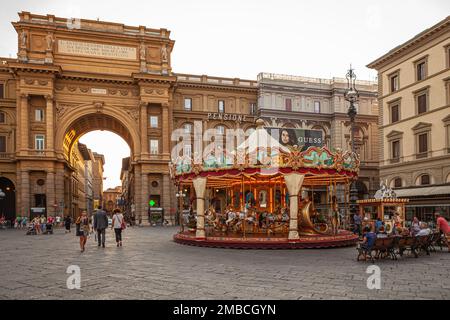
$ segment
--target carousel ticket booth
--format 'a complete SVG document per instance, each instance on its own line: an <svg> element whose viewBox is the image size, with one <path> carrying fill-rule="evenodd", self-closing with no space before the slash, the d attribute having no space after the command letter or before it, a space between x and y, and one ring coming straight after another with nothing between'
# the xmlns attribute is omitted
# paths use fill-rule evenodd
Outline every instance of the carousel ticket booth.
<svg viewBox="0 0 450 320"><path fill-rule="evenodd" d="M352 180L357 178L359 170L359 160L357 154L339 149L332 152L325 147L315 147L303 148L295 146L288 149L273 143L268 147L261 147L261 140L268 139L266 130L259 126L247 140L259 142L252 148L252 142L232 153L223 152L220 156L212 154L196 162L188 156L180 156L169 165L172 179L182 189L191 189L195 196L191 210L190 225L186 228L182 225L180 231L174 237L175 241L182 244L216 247L241 248L316 248L354 245L359 238L352 233L339 228L338 208L336 202L330 203L329 211L330 215L329 225L317 219L317 213L311 200L301 194L303 190L325 187L330 191L329 199L336 199L335 191L339 185L348 186Z"/></svg>
<svg viewBox="0 0 450 320"><path fill-rule="evenodd" d="M405 206L409 201L408 199L392 198L381 198L379 199L374 199L358 200L359 209L360 215L363 218L362 227L369 226L371 230L375 230L375 220L380 219L384 224L385 228L385 232L389 234L392 233L395 222L395 215L398 214L403 228L405 225Z"/></svg>

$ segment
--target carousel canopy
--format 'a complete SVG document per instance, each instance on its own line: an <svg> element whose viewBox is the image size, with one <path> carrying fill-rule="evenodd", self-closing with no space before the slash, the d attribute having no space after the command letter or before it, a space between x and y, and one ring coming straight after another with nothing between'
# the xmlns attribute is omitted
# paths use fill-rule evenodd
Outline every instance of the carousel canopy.
<svg viewBox="0 0 450 320"><path fill-rule="evenodd" d="M197 177L208 177L208 186L221 187L227 187L234 183L240 183L243 179L257 182L276 183L282 181L283 175L295 172L306 175L304 185L326 185L332 183L344 183L358 176L360 162L357 154L339 149L331 151L326 147L308 146L283 146L266 131L263 127L259 126L237 149L230 152L225 150L209 154L200 159L196 155L194 158L184 155L177 158L169 164L171 176L177 183L185 184L190 183Z"/></svg>

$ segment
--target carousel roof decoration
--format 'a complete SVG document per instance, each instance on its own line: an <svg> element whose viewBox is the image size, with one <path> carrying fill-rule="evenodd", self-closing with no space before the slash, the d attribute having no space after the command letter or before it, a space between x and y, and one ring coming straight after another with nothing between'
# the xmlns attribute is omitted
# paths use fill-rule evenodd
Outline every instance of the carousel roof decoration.
<svg viewBox="0 0 450 320"><path fill-rule="evenodd" d="M350 151L344 151L339 148L331 150L326 147L311 146L303 151L301 146L284 146L271 136L263 127L260 120L257 120L258 126L248 137L244 142L239 145L235 151L231 152L224 150L215 154L211 153L202 159L195 152L192 158L186 155L177 157L169 165L171 178L178 182L190 182L198 176L206 177L210 180L219 180L224 184L237 181L243 175L248 177L255 176L259 178L269 177L274 178L293 172L298 172L305 175L305 179L315 179L327 181L332 177L337 180L348 181L358 176L360 164L358 155Z"/></svg>
<svg viewBox="0 0 450 320"><path fill-rule="evenodd" d="M357 203L360 204L401 204L408 203L410 199L402 198L397 198L395 191L391 188L387 186L387 182L385 181L381 181L380 184L380 189L375 193L374 198L375 199L370 199L358 200Z"/></svg>

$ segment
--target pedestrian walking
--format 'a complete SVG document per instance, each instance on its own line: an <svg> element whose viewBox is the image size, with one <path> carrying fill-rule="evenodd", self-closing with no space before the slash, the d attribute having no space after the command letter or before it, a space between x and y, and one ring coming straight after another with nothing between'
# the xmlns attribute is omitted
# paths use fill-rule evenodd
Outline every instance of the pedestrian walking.
<svg viewBox="0 0 450 320"><path fill-rule="evenodd" d="M47 220L45 216L43 215L42 214L39 220L40 220L40 228L43 234L45 232L46 228L46 224Z"/></svg>
<svg viewBox="0 0 450 320"><path fill-rule="evenodd" d="M359 235L360 237L361 235L361 233L362 219L359 213L356 213L353 218L354 222L354 233Z"/></svg>
<svg viewBox="0 0 450 320"><path fill-rule="evenodd" d="M22 218L19 216L17 216L15 220L14 227L16 229L20 229L22 224Z"/></svg>
<svg viewBox="0 0 450 320"><path fill-rule="evenodd" d="M64 220L65 230L66 228L65 233L69 232L69 233L71 232L71 228L72 220L70 216L68 215L66 216L65 216Z"/></svg>
<svg viewBox="0 0 450 320"><path fill-rule="evenodd" d="M40 234L41 232L41 227L40 220L39 216L36 216L32 221L33 224L35 228L36 232L36 234Z"/></svg>
<svg viewBox="0 0 450 320"><path fill-rule="evenodd" d="M106 229L108 226L108 218L106 212L101 208L103 207L99 206L97 211L94 215L94 219L93 226L94 229L97 234L98 247L103 246L101 247L105 248L105 241Z"/></svg>
<svg viewBox="0 0 450 320"><path fill-rule="evenodd" d="M79 236L80 240L80 246L81 252L85 252L85 245L87 241L87 238L89 234L90 230L89 219L87 216L87 212L83 211L76 221L76 235Z"/></svg>
<svg viewBox="0 0 450 320"><path fill-rule="evenodd" d="M111 228L114 229L116 242L117 247L122 247L122 232L126 227L126 222L125 222L123 214L121 213L119 209L114 209L114 214L112 218L112 224Z"/></svg>
<svg viewBox="0 0 450 320"><path fill-rule="evenodd" d="M22 222L21 220L22 228L24 228L24 230L27 226L27 217L23 216L25 217L22 217Z"/></svg>
<svg viewBox="0 0 450 320"><path fill-rule="evenodd" d="M450 227L448 222L447 221L440 213L436 212L435 214L436 220L436 227L437 229L440 233L444 242L447 245L449 253L450 251Z"/></svg>

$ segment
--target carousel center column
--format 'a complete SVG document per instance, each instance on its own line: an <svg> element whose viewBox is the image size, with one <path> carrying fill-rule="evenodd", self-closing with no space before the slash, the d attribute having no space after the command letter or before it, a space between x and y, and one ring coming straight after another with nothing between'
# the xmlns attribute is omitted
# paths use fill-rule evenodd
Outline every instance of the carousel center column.
<svg viewBox="0 0 450 320"><path fill-rule="evenodd" d="M193 180L193 185L195 190L196 196L197 215L196 232L196 238L199 240L206 240L205 227L205 218L204 214L205 208L205 195L207 178L199 177Z"/></svg>
<svg viewBox="0 0 450 320"><path fill-rule="evenodd" d="M301 189L304 179L304 175L296 173L291 173L284 176L286 184L290 197L290 218L289 233L288 240L299 240L298 223L298 207L299 193Z"/></svg>

